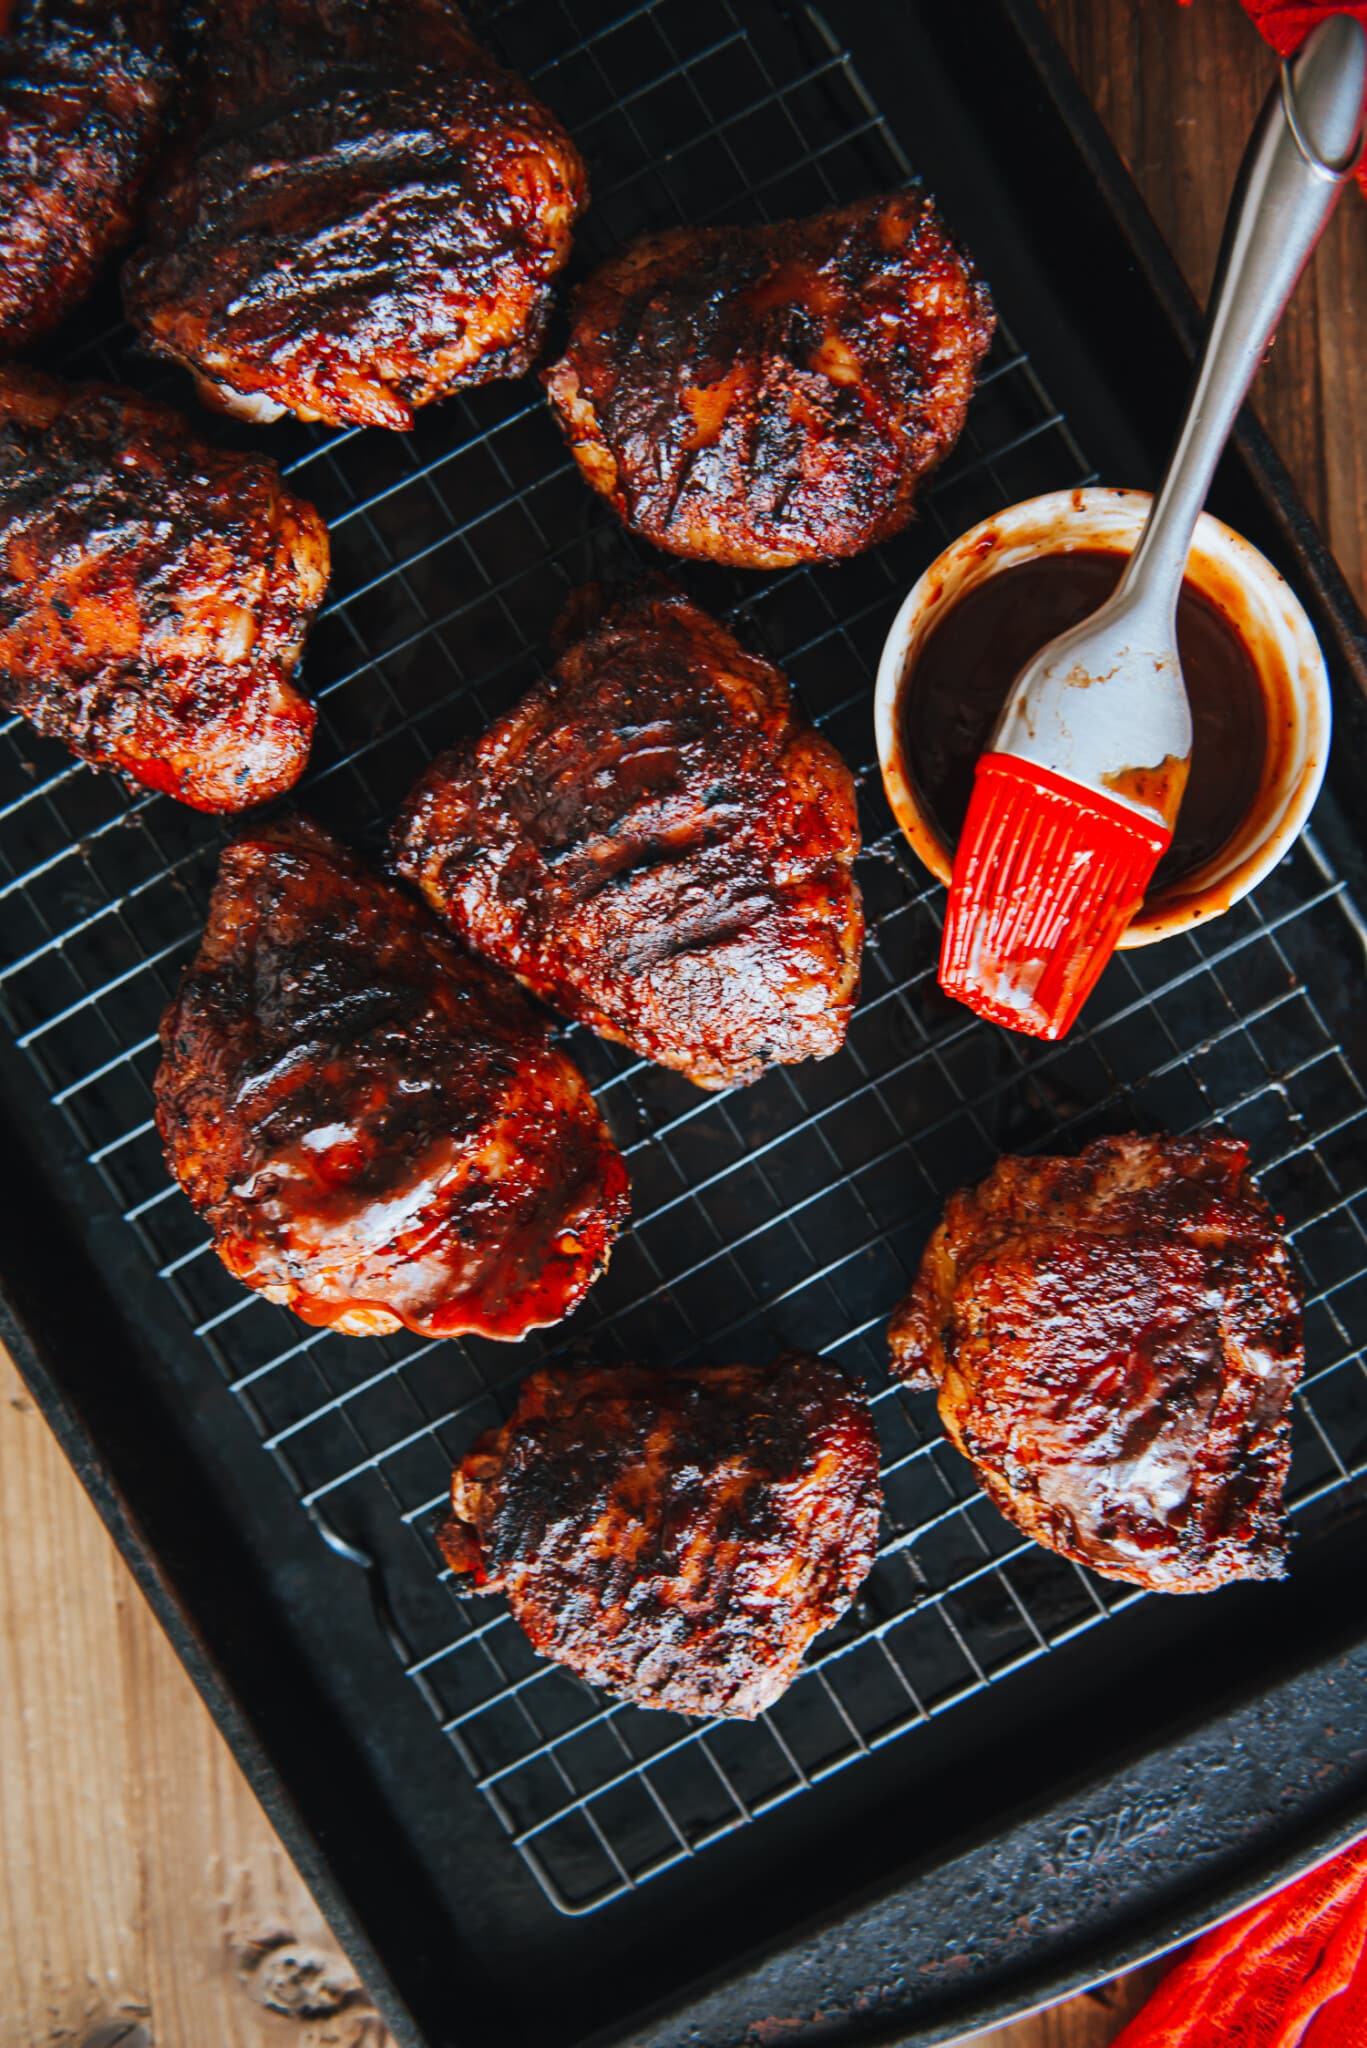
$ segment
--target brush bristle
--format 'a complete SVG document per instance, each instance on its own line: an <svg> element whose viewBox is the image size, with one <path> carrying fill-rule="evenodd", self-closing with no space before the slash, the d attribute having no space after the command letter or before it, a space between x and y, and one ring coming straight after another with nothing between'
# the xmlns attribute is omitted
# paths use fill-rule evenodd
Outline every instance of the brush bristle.
<svg viewBox="0 0 1367 2048"><path fill-rule="evenodd" d="M978 761L972 797L957 851L938 973L942 988L982 1016L1026 1034L1053 1040L1065 1035L1137 910L1171 836L1170 830L1125 806L1015 756L989 753Z"/></svg>

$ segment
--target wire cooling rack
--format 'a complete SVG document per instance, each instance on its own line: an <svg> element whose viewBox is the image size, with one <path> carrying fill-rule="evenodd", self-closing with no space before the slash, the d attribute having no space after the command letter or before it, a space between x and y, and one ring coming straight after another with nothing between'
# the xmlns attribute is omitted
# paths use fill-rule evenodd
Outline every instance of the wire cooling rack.
<svg viewBox="0 0 1367 2048"><path fill-rule="evenodd" d="M972 1020L936 990L940 902L885 812L871 745L872 670L896 602L947 539L1014 499L1091 480L1090 460L1004 325L964 433L908 536L842 567L747 578L688 568L681 580L783 666L860 779L869 939L860 1004L843 1054L718 1098L575 1029L567 1035L629 1160L635 1227L573 1325L517 1346L350 1339L308 1328L231 1281L163 1166L150 1114L158 1016L200 929L223 828L78 765L16 721L0 729L0 988L7 1025L166 1289L168 1314L197 1339L324 1533L383 1557L387 1621L413 1678L545 1893L564 1912L588 1912L1093 1628L1119 1626L1138 1597L1021 1540L984 1499L937 1427L933 1402L888 1383L883 1333L946 1194L1012 1151L1134 1126L1189 1130L1217 1118L1249 1140L1265 1192L1285 1215L1307 1281L1309 1376L1296 1404L1292 1499L1297 1525L1361 1504L1367 1453L1366 1103L1325 1012L1363 961L1363 922L1309 838L1255 896L1204 932L1115 960L1075 1034L1061 1048L1032 1045ZM880 1557L855 1609L825 1636L786 1698L754 1725L703 1724L614 1704L532 1653L501 1602L457 1597L430 1536L454 1459L504 1414L526 1368L588 1342L598 1355L668 1361L763 1356L791 1342L828 1351L870 1389L882 1442L887 1506ZM423 414L412 436L277 428L268 444L330 521L336 574L306 661L322 720L303 801L353 841L371 844L431 752L503 711L544 667L552 618L577 582L628 561L631 547L580 482L534 383L493 385ZM569 122L590 162L595 198L582 243L590 261L642 230L684 220L782 218L901 181L913 171L845 53L818 16L728 0L516 1L492 10L491 37ZM72 352L67 368L169 390L114 325Z"/></svg>

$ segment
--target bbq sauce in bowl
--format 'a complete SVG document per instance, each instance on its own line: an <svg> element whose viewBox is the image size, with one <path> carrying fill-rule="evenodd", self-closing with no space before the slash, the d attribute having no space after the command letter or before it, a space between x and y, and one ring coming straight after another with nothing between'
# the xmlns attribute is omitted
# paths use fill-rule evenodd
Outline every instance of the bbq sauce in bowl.
<svg viewBox="0 0 1367 2048"><path fill-rule="evenodd" d="M971 793L976 759L986 747L1009 689L1028 660L1057 635L1094 612L1116 587L1127 557L1116 550L1079 549L1041 554L985 579L959 597L932 626L901 689L897 709L902 754L920 803L946 846L956 844ZM1238 633L1215 604L1188 580L1178 601L1178 642L1194 728L1191 770L1172 845L1155 872L1150 897L1195 873L1226 846L1247 816L1259 792L1267 750L1267 707L1259 671Z"/></svg>

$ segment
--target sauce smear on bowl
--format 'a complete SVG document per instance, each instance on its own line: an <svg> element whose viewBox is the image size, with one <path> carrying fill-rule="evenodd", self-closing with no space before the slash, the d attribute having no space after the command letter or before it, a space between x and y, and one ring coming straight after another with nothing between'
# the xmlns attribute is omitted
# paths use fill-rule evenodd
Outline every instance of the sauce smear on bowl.
<svg viewBox="0 0 1367 2048"><path fill-rule="evenodd" d="M1095 611L1115 588L1127 558L1120 552L1097 549L1043 554L986 578L953 604L928 634L899 694L898 715L903 758L923 807L946 846L954 847L967 809L976 760L987 744L1007 694L1024 664L1053 638ZM1155 873L1151 896L1191 875L1221 850L1246 817L1258 792L1267 749L1267 709L1257 667L1233 626L1207 597L1187 581L1178 604L1178 641L1193 723L1193 763L1172 844Z"/></svg>

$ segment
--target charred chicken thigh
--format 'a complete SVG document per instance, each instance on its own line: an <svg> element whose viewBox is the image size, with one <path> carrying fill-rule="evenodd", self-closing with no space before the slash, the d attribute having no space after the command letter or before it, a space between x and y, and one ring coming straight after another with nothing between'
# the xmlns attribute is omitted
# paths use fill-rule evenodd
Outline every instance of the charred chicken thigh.
<svg viewBox="0 0 1367 2048"><path fill-rule="evenodd" d="M667 1371L628 1365L537 1370L523 1383L511 1421L482 1440L452 1476L452 1510L437 1535L453 1571L472 1574L479 1590L506 1592L516 1619L538 1652L641 1707L750 1719L772 1704L795 1678L807 1643L844 1613L875 1559L881 1496L876 1438L865 1398L827 1360L789 1353L764 1366L731 1365Z"/></svg>
<svg viewBox="0 0 1367 2048"><path fill-rule="evenodd" d="M202 945L162 1023L162 1062L156 1078L157 1121L172 1171L213 1230L215 1247L232 1274L310 1322L359 1336L409 1328L434 1338L476 1333L509 1340L566 1315L600 1272L627 1213L626 1170L584 1082L515 985L473 961L404 893L376 877L318 827L299 817L243 839L224 852Z"/></svg>
<svg viewBox="0 0 1367 2048"><path fill-rule="evenodd" d="M166 52L168 0L19 0L0 39L0 349L18 349L51 330L86 296L104 262L129 238L137 199L162 142L164 118L174 78Z"/></svg>
<svg viewBox="0 0 1367 2048"><path fill-rule="evenodd" d="M840 1048L856 994L864 923L852 866L860 846L852 779L841 757L799 714L784 676L683 597L651 590L609 605L520 704L480 738L439 757L413 790L395 828L396 863L476 951L508 968L557 1009L712 1088L754 1080L772 1064L826 1056Z"/></svg>
<svg viewBox="0 0 1367 2048"><path fill-rule="evenodd" d="M994 322L990 299L926 195L913 188L783 224L753 228L677 228L641 241L599 268L575 294L569 348L543 379L582 473L634 531L673 553L760 569L852 555L906 525L919 481L956 441Z"/></svg>
<svg viewBox="0 0 1367 2048"><path fill-rule="evenodd" d="M587 198L583 163L557 120L475 44L450 0L208 0L202 67L203 120L178 146L156 188L148 244L125 273L128 311L149 347L192 368L205 401L258 420L291 411L304 419L408 429L415 408L468 385L523 372L541 344L554 278L568 257L572 227Z"/></svg>
<svg viewBox="0 0 1367 2048"><path fill-rule="evenodd" d="M938 1387L941 1420L997 1507L1033 1539L1105 1575L1158 1591L1196 1593L1236 1580L1280 1577L1285 1555L1280 1503L1290 1454L1289 1403L1303 1364L1298 1290L1276 1220L1247 1175L1247 1146L1227 1136L1184 1139L1131 1136L1098 1140L1075 1158L1005 1158L978 1188L953 1195L890 1333L893 1369L912 1384Z"/></svg>
<svg viewBox="0 0 1367 2048"><path fill-rule="evenodd" d="M292 682L306 630L325 588L329 560L326 528L313 507L286 492L273 462L219 451L195 441L179 414L122 389L94 385L70 387L20 369L0 369L0 702L82 757L205 811L236 811L279 794L295 784L307 761L316 713Z"/></svg>

